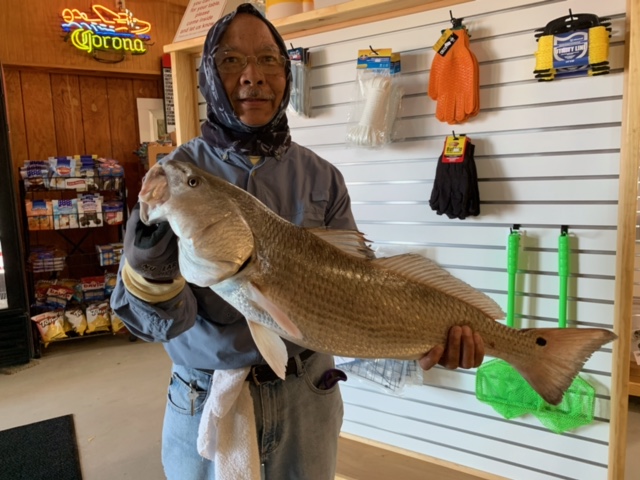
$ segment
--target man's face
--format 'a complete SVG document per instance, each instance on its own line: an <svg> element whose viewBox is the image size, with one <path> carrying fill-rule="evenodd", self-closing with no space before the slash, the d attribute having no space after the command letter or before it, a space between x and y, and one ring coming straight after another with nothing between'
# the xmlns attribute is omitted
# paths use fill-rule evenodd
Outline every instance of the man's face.
<svg viewBox="0 0 640 480"><path fill-rule="evenodd" d="M216 59L221 80L235 112L240 120L245 124L251 126L261 126L266 124L274 117L282 100L286 86L285 66L276 69L270 68L266 72L256 62L256 58L278 58L281 54L271 32L265 23L253 15L249 14L238 14L230 24L222 38ZM245 67L237 73L223 72L217 57L224 58L225 54L238 58L250 57Z"/></svg>

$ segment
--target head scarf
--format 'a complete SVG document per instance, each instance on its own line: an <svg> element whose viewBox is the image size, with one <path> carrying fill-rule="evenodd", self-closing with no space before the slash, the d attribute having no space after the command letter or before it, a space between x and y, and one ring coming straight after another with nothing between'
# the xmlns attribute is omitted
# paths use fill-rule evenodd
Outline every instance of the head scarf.
<svg viewBox="0 0 640 480"><path fill-rule="evenodd" d="M254 127L244 124L235 113L218 72L214 57L219 47L220 42L230 23L238 13L250 13L261 19L269 28L282 55L288 58L286 45L274 26L268 21L251 4L242 4L233 12L217 21L209 31L205 41L199 75L199 88L207 103L207 119L202 126L202 137L212 146L226 150L230 150L246 155L268 156L279 157L286 152L291 142L286 111L289 102L291 79L291 71L289 62L285 64L286 85L282 101L274 117L266 125Z"/></svg>

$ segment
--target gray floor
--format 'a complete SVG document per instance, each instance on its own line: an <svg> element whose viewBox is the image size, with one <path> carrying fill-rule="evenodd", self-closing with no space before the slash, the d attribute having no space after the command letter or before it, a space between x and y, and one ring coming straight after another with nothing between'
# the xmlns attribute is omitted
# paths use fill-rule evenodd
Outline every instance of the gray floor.
<svg viewBox="0 0 640 480"><path fill-rule="evenodd" d="M38 362L11 375L0 375L0 430L73 413L85 480L111 480L115 479L160 480L164 478L159 458L161 427L170 363L160 344L149 344L139 341L132 343L125 337L104 336L51 344ZM626 480L637 480L640 476L640 399L630 401Z"/></svg>

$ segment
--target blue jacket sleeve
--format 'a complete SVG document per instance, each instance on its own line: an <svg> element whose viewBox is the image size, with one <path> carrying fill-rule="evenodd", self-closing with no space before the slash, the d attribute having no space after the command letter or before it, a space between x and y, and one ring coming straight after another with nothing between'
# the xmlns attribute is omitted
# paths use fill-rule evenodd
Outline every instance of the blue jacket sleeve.
<svg viewBox="0 0 640 480"><path fill-rule="evenodd" d="M136 297L127 290L122 281L121 273L124 257L121 262L116 285L111 297L111 306L115 312L122 320L132 334L147 341L156 342L165 342L179 335L193 326L195 322L197 313L197 301L187 283L183 289L177 296L167 301L156 304L150 304Z"/></svg>

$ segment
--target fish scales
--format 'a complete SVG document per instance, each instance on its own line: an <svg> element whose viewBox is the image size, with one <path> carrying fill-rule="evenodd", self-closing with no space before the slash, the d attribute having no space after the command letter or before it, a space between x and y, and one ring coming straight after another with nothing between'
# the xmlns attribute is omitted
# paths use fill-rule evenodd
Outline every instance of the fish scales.
<svg viewBox="0 0 640 480"><path fill-rule="evenodd" d="M510 362L547 402L557 405L581 368L594 351L617 337L607 329L586 328L521 330L510 328L494 320L504 316L499 306L485 295L460 281L427 259L412 254L373 260L361 253L362 237L356 232L312 232L285 221L248 193L190 164L170 160L149 170L140 193L141 217L147 224L167 220L180 239L180 268L187 281L211 288L245 315L257 346L274 371L283 377L287 358L282 337L314 350L348 357L418 359L436 344L445 344L450 326L468 325L482 336L488 354Z"/></svg>
<svg viewBox="0 0 640 480"><path fill-rule="evenodd" d="M529 347L516 330L503 326L471 306L393 272L377 268L372 262L350 256L332 247L308 232L298 229L284 229L280 227L281 222L276 216L260 219L262 213L247 205L242 213L254 227L254 236L270 240L256 243L257 256L264 265L250 280L262 288L288 312L295 324L304 325L304 346L320 351L349 357L417 359L435 345L445 343L448 330L453 325L469 325L484 338L488 355L514 355Z"/></svg>

